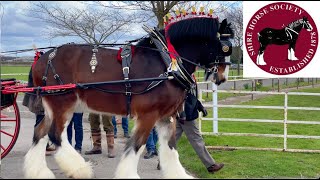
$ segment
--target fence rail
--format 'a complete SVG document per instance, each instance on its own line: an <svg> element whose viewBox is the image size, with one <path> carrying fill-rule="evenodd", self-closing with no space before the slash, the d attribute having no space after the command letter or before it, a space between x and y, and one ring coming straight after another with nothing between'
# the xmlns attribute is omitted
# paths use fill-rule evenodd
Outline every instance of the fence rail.
<svg viewBox="0 0 320 180"><path fill-rule="evenodd" d="M201 112L199 119L199 129L202 135L213 135L220 136L218 135L233 136L244 136L267 137L272 137L283 138L283 148L267 148L245 147L234 147L212 146L207 146L207 148L214 149L235 149L258 150L285 151L288 152L301 152L320 153L320 150L308 149L287 149L287 138L308 139L320 139L320 136L294 135L288 135L288 124L307 124L320 125L320 121L309 121L289 120L287 119L288 115L288 110L305 110L320 111L320 107L288 107L288 95L320 96L320 93L289 92L273 92L251 91L225 90L217 90L217 86L212 83L212 90L208 90L200 89L200 99L202 102L202 93L212 93L212 104L204 104L204 107L211 107L213 111L213 118L203 118ZM284 95L284 106L263 106L241 105L218 105L218 100L217 96L218 92L231 93L256 94L280 95ZM283 134L269 134L247 133L230 133L218 132L218 121L228 121L241 122L274 123L283 123ZM245 108L274 109L282 109L284 112L284 116L282 120L264 119L252 119L230 118L218 118L218 107L231 108ZM202 132L202 120L213 120L213 132Z"/></svg>

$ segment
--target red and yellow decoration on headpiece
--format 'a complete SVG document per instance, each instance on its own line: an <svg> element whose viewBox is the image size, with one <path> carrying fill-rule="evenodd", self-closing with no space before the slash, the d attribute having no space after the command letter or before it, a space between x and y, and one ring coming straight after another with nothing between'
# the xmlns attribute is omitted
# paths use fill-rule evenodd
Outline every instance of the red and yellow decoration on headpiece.
<svg viewBox="0 0 320 180"><path fill-rule="evenodd" d="M185 19L199 17L204 17L217 18L217 16L214 16L214 10L212 9L210 9L206 15L205 10L205 8L201 6L199 12L197 12L195 7L192 7L191 9L191 13L189 13L184 9L178 10L178 9L174 11L173 15L170 13L167 14L163 17L164 21L164 26L166 26L174 22Z"/></svg>
<svg viewBox="0 0 320 180"><path fill-rule="evenodd" d="M207 14L204 11L204 7L200 7L200 9L198 13L197 14L196 9L195 7L191 7L192 11L193 12L189 13L184 9L180 10L175 10L174 12L175 16L172 16L171 13L169 13L163 17L164 21L164 23L165 31L166 33L170 26L171 25L178 21L185 19L200 17L217 18L219 17L215 16L214 17L214 12L211 8ZM172 63L171 64L171 70L173 70L177 71L178 63L177 65L177 60L175 56L175 55L179 55L178 54L174 48L170 41L170 38L166 35L167 46Z"/></svg>

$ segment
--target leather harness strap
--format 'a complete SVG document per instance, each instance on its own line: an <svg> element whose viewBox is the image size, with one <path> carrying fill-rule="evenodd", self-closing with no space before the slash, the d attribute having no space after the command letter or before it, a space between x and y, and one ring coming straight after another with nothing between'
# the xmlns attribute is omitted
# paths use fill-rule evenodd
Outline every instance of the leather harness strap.
<svg viewBox="0 0 320 180"><path fill-rule="evenodd" d="M131 101L131 96L132 94L131 89L131 85L129 81L128 83L129 78L129 74L131 61L132 57L131 46L131 44L125 44L121 52L122 63L122 67L124 78L127 82L125 84L125 94L127 98L127 115L130 115L131 113L131 107L130 109Z"/></svg>
<svg viewBox="0 0 320 180"><path fill-rule="evenodd" d="M43 85L44 86L46 86L46 82L49 68L50 67L54 75L53 77L61 86L63 83L59 75L57 74L55 69L52 63L53 58L55 57L57 52L57 48L55 48L54 51L49 54L49 56L45 72L44 76L42 77Z"/></svg>

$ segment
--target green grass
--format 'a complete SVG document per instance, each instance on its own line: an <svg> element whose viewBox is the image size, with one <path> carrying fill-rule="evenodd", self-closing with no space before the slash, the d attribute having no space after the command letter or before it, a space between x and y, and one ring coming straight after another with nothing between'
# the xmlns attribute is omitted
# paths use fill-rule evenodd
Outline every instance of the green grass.
<svg viewBox="0 0 320 180"><path fill-rule="evenodd" d="M178 148L182 165L199 178L320 178L320 154L261 151L238 150L230 151L210 151L212 156L216 161L225 163L225 168L221 171L213 175L209 174L200 160L193 150L185 136L184 135L178 143ZM236 136L214 136L204 135L204 139L207 146L238 146L249 147L272 148L283 148L283 138L256 137ZM283 134L284 128L282 123L264 123L242 122L233 122L219 121L219 132L257 133L264 134ZM271 119L282 120L284 117L283 110L255 109L224 108L219 108L219 118L242 118ZM288 124L288 135L301 135L320 136L320 125ZM288 120L320 121L320 113L316 111L296 110L288 110ZM320 149L320 140L312 139L289 139L287 143L289 149ZM289 95L289 106L308 106L319 107L320 97L316 96L297 96ZM284 95L272 95L256 100L247 102L241 104L252 105L275 106L283 106L284 102ZM202 132L212 132L212 121L202 121ZM320 92L320 88L310 88L300 91L309 92ZM212 117L212 111L209 109L208 117Z"/></svg>
<svg viewBox="0 0 320 180"><path fill-rule="evenodd" d="M233 77L229 77L232 76L242 76L243 74L243 70L240 70L240 74L238 74L236 69L229 69L229 75L228 73L229 78L227 79L231 80L236 79ZM204 78L204 70L197 70L194 74L198 82L203 82ZM238 79L242 79L242 77L236 77L237 80Z"/></svg>
<svg viewBox="0 0 320 180"><path fill-rule="evenodd" d="M261 151L248 151L244 150L226 151L209 151L216 162L221 162L225 163L225 167L217 173L213 174L208 173L206 169L193 149L184 134L179 141L177 146L181 161L184 167L193 174L200 178L221 179L232 179L239 178L239 179L250 178L319 178L320 174L320 157L318 154L296 153L281 152ZM210 137L214 143L219 140L218 137ZM236 141L233 137L228 137L229 139L225 142ZM274 144L276 140L272 140L268 143ZM207 137L205 137L205 142L208 142ZM244 141L248 139L245 137ZM237 139L241 139L238 136Z"/></svg>
<svg viewBox="0 0 320 180"><path fill-rule="evenodd" d="M26 73L28 74L30 70L31 67L29 66L9 66L1 65L1 74L15 74ZM20 80L27 81L28 79L28 75L23 75L5 76L1 75L2 80L3 79L10 78L17 78L15 79Z"/></svg>

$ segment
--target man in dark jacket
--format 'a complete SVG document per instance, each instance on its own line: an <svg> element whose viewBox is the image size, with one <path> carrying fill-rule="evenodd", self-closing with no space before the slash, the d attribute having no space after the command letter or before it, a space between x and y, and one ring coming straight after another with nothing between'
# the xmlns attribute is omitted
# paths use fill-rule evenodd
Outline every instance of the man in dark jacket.
<svg viewBox="0 0 320 180"><path fill-rule="evenodd" d="M216 163L207 150L204 142L195 120L197 119L199 115L198 111L202 112L204 117L208 115L206 110L196 96L197 94L197 90L196 88L189 91L185 100L184 111L180 113L176 123L176 142L178 141L184 131L188 140L197 154L200 159L207 169L208 173L213 173L218 171L223 168L224 164L222 163ZM176 144L171 145L176 149ZM160 169L160 163L158 163L158 169Z"/></svg>

